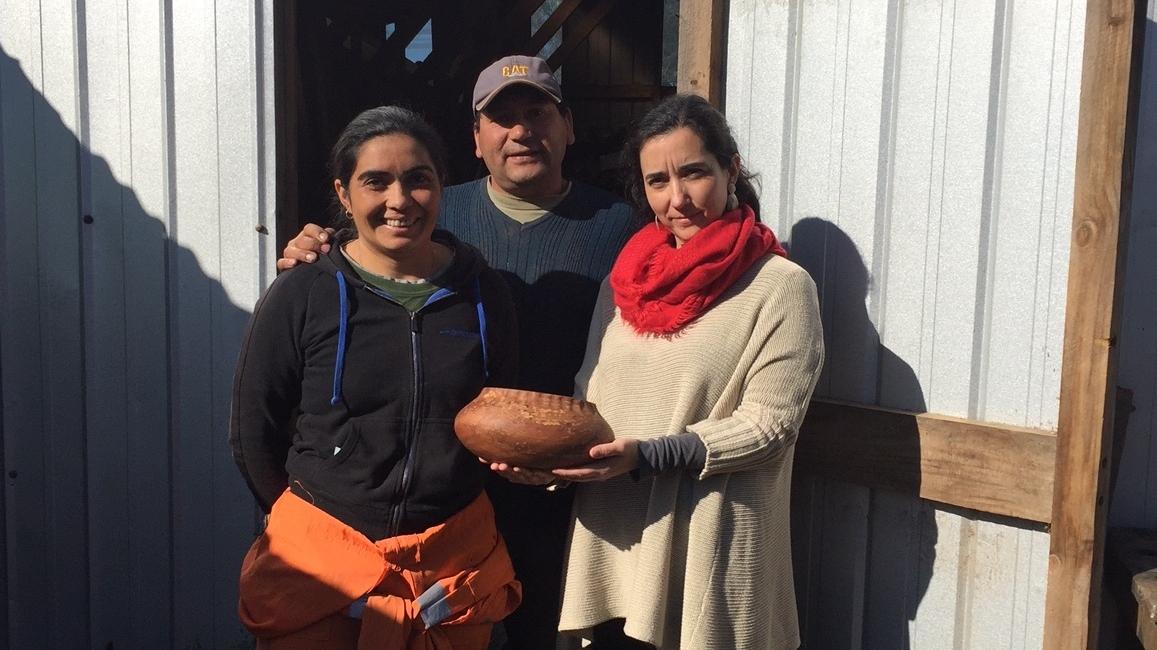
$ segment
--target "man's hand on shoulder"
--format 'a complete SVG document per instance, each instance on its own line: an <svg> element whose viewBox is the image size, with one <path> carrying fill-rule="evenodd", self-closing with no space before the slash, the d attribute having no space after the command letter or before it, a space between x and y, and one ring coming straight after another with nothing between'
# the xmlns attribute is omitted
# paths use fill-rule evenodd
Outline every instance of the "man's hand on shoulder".
<svg viewBox="0 0 1157 650"><path fill-rule="evenodd" d="M315 262L319 254L326 254L330 249L330 243L335 229L322 227L312 223L307 223L303 228L301 232L288 242L282 254L283 256L277 260L276 265L277 270L282 271L296 266L298 262L309 263Z"/></svg>

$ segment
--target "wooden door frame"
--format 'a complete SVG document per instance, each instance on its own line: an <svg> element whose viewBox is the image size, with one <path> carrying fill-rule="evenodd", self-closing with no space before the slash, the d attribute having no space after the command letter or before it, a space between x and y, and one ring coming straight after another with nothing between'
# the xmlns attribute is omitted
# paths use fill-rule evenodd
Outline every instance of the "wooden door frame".
<svg viewBox="0 0 1157 650"><path fill-rule="evenodd" d="M1065 321L1058 428L1056 434L924 414L901 413L869 406L818 402L804 426L812 429L800 439L835 434L850 421L871 429L863 438L886 441L901 429L917 430L921 441L919 456L876 465L875 473L852 465L855 454L824 453L832 444L799 449L798 462L814 470L883 487L914 485L912 493L950 504L1050 523L1050 551L1044 625L1044 648L1086 648L1097 639L1115 416L1117 336L1122 298L1121 286L1127 242L1127 201L1131 185L1131 122L1136 114L1139 48L1145 12L1143 0L1087 0L1075 174L1073 219ZM698 94L724 108L727 0L680 0L678 90ZM975 452L948 444L961 439L981 440L1001 443L1001 455L1032 459L1032 464L1002 463L994 472L991 454L977 462L944 462L946 455L957 453L961 461L975 460ZM1051 483L1051 499L1026 486ZM1032 467L1027 484L1024 468Z"/></svg>

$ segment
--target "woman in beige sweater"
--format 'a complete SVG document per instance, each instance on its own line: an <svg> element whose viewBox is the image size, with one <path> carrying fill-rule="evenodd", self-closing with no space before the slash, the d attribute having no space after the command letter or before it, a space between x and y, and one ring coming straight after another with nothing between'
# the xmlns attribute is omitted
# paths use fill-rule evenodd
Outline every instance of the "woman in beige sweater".
<svg viewBox="0 0 1157 650"><path fill-rule="evenodd" d="M552 472L555 476L578 483L561 616L561 631L593 640L596 647L763 649L796 648L799 643L789 546L789 492L794 442L823 361L822 337L815 285L805 270L788 260L772 232L758 220L758 200L723 115L699 97L680 95L665 100L646 116L627 148L630 199L656 219L628 242L603 287L593 317L585 360L576 380L577 396L594 402L615 431L616 441L592 449L592 464Z"/></svg>

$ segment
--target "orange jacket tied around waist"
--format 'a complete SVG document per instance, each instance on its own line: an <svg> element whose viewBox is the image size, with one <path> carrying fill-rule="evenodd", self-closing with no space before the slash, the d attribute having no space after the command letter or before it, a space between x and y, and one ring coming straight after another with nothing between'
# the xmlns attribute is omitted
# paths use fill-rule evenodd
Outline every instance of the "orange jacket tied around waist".
<svg viewBox="0 0 1157 650"><path fill-rule="evenodd" d="M257 637L269 638L288 634L342 611L355 616L364 601L359 647L423 649L441 647L437 626L497 623L521 602L521 586L515 577L505 545L495 528L492 506L484 493L451 518L420 533L393 537L375 542L287 490L274 504L265 533L254 542L242 563L239 612L243 624Z"/></svg>

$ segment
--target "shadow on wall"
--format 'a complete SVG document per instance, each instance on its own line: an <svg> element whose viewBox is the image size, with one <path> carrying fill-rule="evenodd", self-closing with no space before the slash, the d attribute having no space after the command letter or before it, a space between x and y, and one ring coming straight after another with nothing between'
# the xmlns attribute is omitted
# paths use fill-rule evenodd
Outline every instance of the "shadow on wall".
<svg viewBox="0 0 1157 650"><path fill-rule="evenodd" d="M920 499L920 442L914 418L892 428L888 440L865 440L854 418L842 417L840 409L813 403L799 440L792 503L793 554L802 639L804 648L912 648L909 627L929 586L935 559L938 533L934 507ZM835 224L811 216L795 224L788 242L791 258L810 272L819 290L827 356L816 392L816 398L872 404L915 412L926 411L922 389L912 367L882 344L866 305L871 281L870 274L852 239ZM888 489L866 488L859 484L881 485L876 475L883 463L913 470L889 473Z"/></svg>
<svg viewBox="0 0 1157 650"><path fill-rule="evenodd" d="M137 168L138 175L170 179L165 217L148 212L137 193L166 197L164 189L122 186L106 161L89 150L24 74L19 62L0 48L0 252L0 297L5 302L0 331L4 552L0 556L0 617L9 647L230 647L250 644L235 615L239 562L256 531L256 511L230 456L226 438L229 391L239 340L250 313L232 304L222 284L202 269L195 254L174 241L176 228L203 229L206 215L176 214L176 197L185 188L174 174L171 150L165 173ZM91 128L83 114L81 132Z"/></svg>

